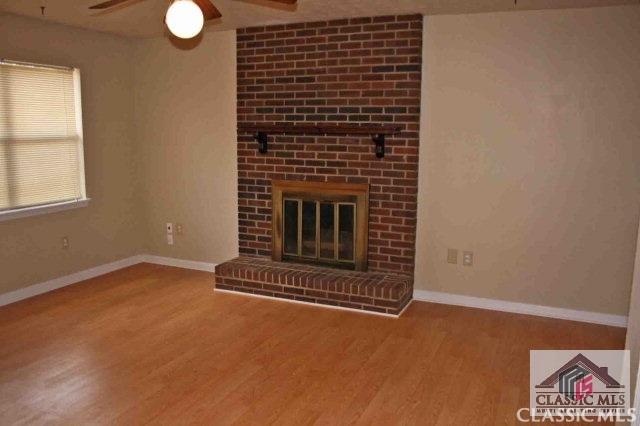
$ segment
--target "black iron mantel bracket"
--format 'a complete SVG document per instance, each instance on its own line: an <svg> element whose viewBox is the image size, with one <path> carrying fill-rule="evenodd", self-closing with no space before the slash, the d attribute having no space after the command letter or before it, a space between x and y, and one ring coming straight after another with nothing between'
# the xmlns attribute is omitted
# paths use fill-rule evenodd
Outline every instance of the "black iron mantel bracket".
<svg viewBox="0 0 640 426"><path fill-rule="evenodd" d="M268 133L259 131L254 134L254 138L258 143L258 149L260 154L266 154L268 151Z"/></svg>
<svg viewBox="0 0 640 426"><path fill-rule="evenodd" d="M377 135L372 135L372 139L375 144L375 153L377 158L383 158L385 155L385 134L375 134Z"/></svg>
<svg viewBox="0 0 640 426"><path fill-rule="evenodd" d="M268 153L268 138L269 134L297 134L320 135L355 135L370 136L375 146L375 153L377 158L383 158L385 155L385 143L387 135L394 135L400 133L402 129L400 126L390 125L365 125L343 124L328 124L324 125L308 124L273 124L265 123L259 124L256 123L252 124L242 124L238 126L238 132L251 132L255 140L258 144L258 149L261 155Z"/></svg>

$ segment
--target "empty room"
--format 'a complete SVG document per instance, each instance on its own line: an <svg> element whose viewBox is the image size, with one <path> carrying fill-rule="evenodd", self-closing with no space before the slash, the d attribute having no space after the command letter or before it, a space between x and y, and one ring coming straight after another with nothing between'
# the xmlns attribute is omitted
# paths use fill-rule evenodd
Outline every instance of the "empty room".
<svg viewBox="0 0 640 426"><path fill-rule="evenodd" d="M252 424L509 425L537 423L640 425L640 249L640 0L0 0L0 424Z"/></svg>

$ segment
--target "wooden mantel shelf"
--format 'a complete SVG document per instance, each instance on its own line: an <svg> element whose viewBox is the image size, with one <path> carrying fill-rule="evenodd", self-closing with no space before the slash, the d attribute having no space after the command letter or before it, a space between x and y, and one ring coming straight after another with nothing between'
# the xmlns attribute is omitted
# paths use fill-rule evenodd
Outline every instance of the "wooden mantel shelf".
<svg viewBox="0 0 640 426"><path fill-rule="evenodd" d="M371 137L376 146L376 156L380 158L384 157L385 147L385 139L386 135L394 135L401 132L402 127L397 125L368 125L346 124L280 124L258 123L238 124L238 132L252 133L259 145L259 152L263 154L267 153L268 149L268 134L293 134L316 135L367 135Z"/></svg>
<svg viewBox="0 0 640 426"><path fill-rule="evenodd" d="M365 125L343 124L267 124L238 124L238 131L254 133L261 132L269 134L299 134L322 135L392 135L400 133L402 128L396 125Z"/></svg>

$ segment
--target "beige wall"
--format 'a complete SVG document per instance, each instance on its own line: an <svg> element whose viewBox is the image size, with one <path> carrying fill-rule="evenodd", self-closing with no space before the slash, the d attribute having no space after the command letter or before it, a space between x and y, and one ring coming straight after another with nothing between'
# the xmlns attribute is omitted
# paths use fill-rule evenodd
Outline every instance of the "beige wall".
<svg viewBox="0 0 640 426"><path fill-rule="evenodd" d="M138 200L136 175L137 159L134 148L132 115L133 111L133 78L130 43L124 38L3 14L0 18L0 57L41 63L78 66L81 70L87 193L92 200L88 207L70 211L0 222L0 294L46 280L130 256L138 252L142 234L138 225L140 204ZM62 251L61 240L64 235L70 238L70 248Z"/></svg>
<svg viewBox="0 0 640 426"><path fill-rule="evenodd" d="M639 212L640 176L640 48L640 6L556 11L514 12L457 16L428 17L425 24L423 102L417 252L416 288L420 289L623 315L627 314ZM475 251L475 263L473 268L446 264L447 247Z"/></svg>
<svg viewBox="0 0 640 426"><path fill-rule="evenodd" d="M140 149L143 190L146 253L184 259L217 263L230 259L238 253L236 135L236 82L235 31L206 33L199 44L192 49L174 47L166 38L138 41L135 46L135 98L136 136ZM175 236L175 246L166 245L165 222L181 223L185 234Z"/></svg>
<svg viewBox="0 0 640 426"><path fill-rule="evenodd" d="M167 38L137 41L10 15L1 15L0 20L0 57L52 64L72 65L81 68L87 192L92 201L86 208L0 223L0 294L141 253L212 262L220 262L237 255L237 210L235 56L235 32L206 33L196 48L172 45ZM167 246L164 239L164 223L168 221L183 224L184 234L175 236L175 246ZM70 248L62 251L61 240L64 235L70 238Z"/></svg>

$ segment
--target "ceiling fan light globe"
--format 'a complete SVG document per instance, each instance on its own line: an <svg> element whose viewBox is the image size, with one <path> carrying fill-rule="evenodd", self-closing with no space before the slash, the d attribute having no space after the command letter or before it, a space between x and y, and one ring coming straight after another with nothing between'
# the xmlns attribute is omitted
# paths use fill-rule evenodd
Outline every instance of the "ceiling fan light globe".
<svg viewBox="0 0 640 426"><path fill-rule="evenodd" d="M191 0L177 0L170 5L166 14L165 21L171 33L177 37L187 39L194 37L202 30L204 22L204 17L201 9Z"/></svg>

